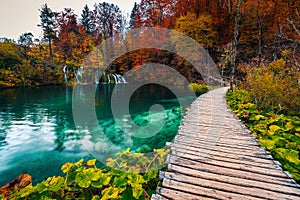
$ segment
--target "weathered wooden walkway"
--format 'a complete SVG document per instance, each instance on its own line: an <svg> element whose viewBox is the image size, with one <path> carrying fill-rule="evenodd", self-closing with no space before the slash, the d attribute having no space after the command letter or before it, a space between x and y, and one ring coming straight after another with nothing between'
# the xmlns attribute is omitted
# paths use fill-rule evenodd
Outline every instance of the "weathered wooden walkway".
<svg viewBox="0 0 300 200"><path fill-rule="evenodd" d="M234 115L226 104L225 95L227 88L221 88L209 92L199 97L191 106L185 117L177 135L173 142L168 144L172 150L167 159L168 172L161 172L160 176L163 180L162 187L157 187L157 193L152 196L152 200L174 199L178 200L215 199L236 199L240 200L249 199L300 199L300 188L290 176L282 170L279 163L274 161L269 152L259 146L256 139L251 134Z"/></svg>

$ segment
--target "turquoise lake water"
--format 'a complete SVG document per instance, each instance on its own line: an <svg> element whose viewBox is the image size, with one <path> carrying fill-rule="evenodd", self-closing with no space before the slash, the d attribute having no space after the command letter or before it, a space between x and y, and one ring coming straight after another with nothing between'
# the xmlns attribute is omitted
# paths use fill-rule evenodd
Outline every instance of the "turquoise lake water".
<svg viewBox="0 0 300 200"><path fill-rule="evenodd" d="M117 91L117 101L114 105L122 105L123 97L127 96L127 91L133 86L129 84L121 84L117 85L84 85L77 88L77 95L84 99L89 89L95 92L95 110L99 127L94 129L79 130L75 123L72 110L73 96L73 87L56 86L35 88L1 89L0 94L0 186L25 173L30 174L35 182L39 182L49 176L61 175L60 169L61 165L67 162L75 162L82 158L89 159L95 157L94 152L87 148L86 143L96 149L98 154L108 155L117 151L124 150L129 147L134 151L145 152L150 151L154 148L162 148L167 141L171 141L177 133L185 108L189 106L195 97L187 92L188 88L168 88L158 85L146 85L136 90L130 98L129 108L130 114L122 112L122 107L117 114L113 115L111 107L111 98L113 90ZM165 120L163 126L156 134L145 137L139 137L139 135L148 133L137 133L127 134L131 131L140 131L132 128L131 118L136 125L143 127L152 123L153 127ZM156 104L163 106L164 110L158 109L150 112L149 109ZM180 97L174 95L174 90L179 91ZM122 121L122 126L118 122Z"/></svg>

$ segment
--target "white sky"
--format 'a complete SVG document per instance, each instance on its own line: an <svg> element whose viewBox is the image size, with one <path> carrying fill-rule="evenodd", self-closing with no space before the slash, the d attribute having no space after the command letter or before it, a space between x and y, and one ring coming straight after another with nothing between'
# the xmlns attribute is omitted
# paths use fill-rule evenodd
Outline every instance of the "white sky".
<svg viewBox="0 0 300 200"><path fill-rule="evenodd" d="M35 38L39 38L41 35L41 28L37 26L40 22L39 14L39 9L41 8L42 4L47 3L50 8L54 11L61 11L65 8L72 8L80 18L84 6L87 4L91 11L95 3L99 3L104 1L109 3L113 3L119 6L123 12L130 13L132 9L135 2L140 2L140 0L76 0L2 0L0 8L0 38L5 37L17 40L22 33L29 32L33 33Z"/></svg>

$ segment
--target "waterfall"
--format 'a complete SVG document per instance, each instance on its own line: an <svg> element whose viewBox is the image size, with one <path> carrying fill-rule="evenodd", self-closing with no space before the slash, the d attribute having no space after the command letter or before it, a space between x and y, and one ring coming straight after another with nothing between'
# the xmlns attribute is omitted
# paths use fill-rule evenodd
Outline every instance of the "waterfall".
<svg viewBox="0 0 300 200"><path fill-rule="evenodd" d="M64 81L67 82L68 82L68 76L67 78L68 71L68 67L66 64L63 68L64 77Z"/></svg>
<svg viewBox="0 0 300 200"><path fill-rule="evenodd" d="M113 73L114 74L110 74L106 72L104 72L100 80L99 75L99 69L94 69L94 83L98 85L101 80L101 83L112 84L110 83L118 84L127 83L123 76L119 74ZM83 76L83 70L84 68L82 66L78 67L80 68L72 67L74 74L74 78L76 82L80 84L82 82ZM68 82L68 73L70 66L66 65L63 68L64 78L65 82Z"/></svg>
<svg viewBox="0 0 300 200"><path fill-rule="evenodd" d="M99 72L96 68L95 73L95 84L99 84Z"/></svg>
<svg viewBox="0 0 300 200"><path fill-rule="evenodd" d="M82 66L77 69L74 67L72 67L73 71L74 77L77 83L81 83L80 82L82 79L82 74L83 68ZM67 65L66 64L63 68L64 77L64 81L67 82L68 82L68 76L69 66Z"/></svg>
<svg viewBox="0 0 300 200"><path fill-rule="evenodd" d="M116 74L116 75L118 79L118 83L127 83L124 77L119 74Z"/></svg>
<svg viewBox="0 0 300 200"><path fill-rule="evenodd" d="M82 75L83 67L81 65L78 69L77 74L78 78L79 76L81 81L82 79Z"/></svg>
<svg viewBox="0 0 300 200"><path fill-rule="evenodd" d="M117 77L116 74L112 74L113 78L114 78L115 84L118 84L119 82Z"/></svg>
<svg viewBox="0 0 300 200"><path fill-rule="evenodd" d="M79 71L74 68L76 67L73 67L74 76L77 82L77 83L81 83L80 82L77 75L78 72Z"/></svg>

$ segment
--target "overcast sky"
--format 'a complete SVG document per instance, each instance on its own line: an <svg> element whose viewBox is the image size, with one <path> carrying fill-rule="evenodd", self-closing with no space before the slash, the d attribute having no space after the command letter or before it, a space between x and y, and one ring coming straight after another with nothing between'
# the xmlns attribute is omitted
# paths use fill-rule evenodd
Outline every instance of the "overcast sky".
<svg viewBox="0 0 300 200"><path fill-rule="evenodd" d="M113 3L119 6L123 12L127 12L130 13L132 8L133 8L134 2L140 2L140 0L99 0L101 1L93 0L31 0L2 0L0 8L0 38L5 37L16 40L21 34L27 32L31 32L37 39L41 34L41 29L36 25L40 23L39 12L40 7L41 8L42 4L47 3L50 8L54 11L61 11L65 8L72 8L79 17L85 4L87 4L91 10L94 4L105 1L106 2Z"/></svg>

